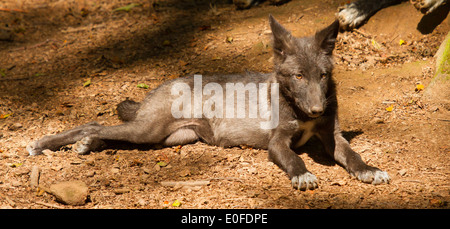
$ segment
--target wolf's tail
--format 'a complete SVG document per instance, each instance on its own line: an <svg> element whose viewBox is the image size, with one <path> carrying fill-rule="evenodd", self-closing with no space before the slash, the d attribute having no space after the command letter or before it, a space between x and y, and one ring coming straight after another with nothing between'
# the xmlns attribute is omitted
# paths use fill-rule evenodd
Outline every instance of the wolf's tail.
<svg viewBox="0 0 450 229"><path fill-rule="evenodd" d="M136 117L137 110L140 108L141 104L141 103L130 100L128 98L124 101L123 101L117 105L117 109L119 117L122 121L133 121Z"/></svg>

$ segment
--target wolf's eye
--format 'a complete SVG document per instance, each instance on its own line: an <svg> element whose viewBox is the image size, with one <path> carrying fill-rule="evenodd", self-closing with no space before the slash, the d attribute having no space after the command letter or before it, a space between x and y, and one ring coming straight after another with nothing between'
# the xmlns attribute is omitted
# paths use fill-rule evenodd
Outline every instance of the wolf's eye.
<svg viewBox="0 0 450 229"><path fill-rule="evenodd" d="M303 74L301 73L297 74L294 76L298 79L302 79L303 78Z"/></svg>
<svg viewBox="0 0 450 229"><path fill-rule="evenodd" d="M321 78L326 78L328 74L326 73L322 73L320 74Z"/></svg>

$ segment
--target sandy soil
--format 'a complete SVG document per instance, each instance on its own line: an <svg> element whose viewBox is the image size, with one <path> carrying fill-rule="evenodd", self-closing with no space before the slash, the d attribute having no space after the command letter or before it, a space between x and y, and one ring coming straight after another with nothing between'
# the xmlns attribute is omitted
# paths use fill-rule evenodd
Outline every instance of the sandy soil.
<svg viewBox="0 0 450 229"><path fill-rule="evenodd" d="M68 146L54 152L48 151L39 156L29 156L24 147L32 141L94 120L106 125L120 124L115 109L116 104L128 97L139 101L151 90L167 80L190 74L232 73L246 71L270 72L272 67L268 13L272 14L296 36L309 35L332 22L337 8L346 0L293 1L280 6L272 6L267 2L248 10L238 11L226 1L133 1L140 4L129 11L113 10L128 5L131 1L76 1L1 1L2 8L17 9L27 12L0 12L1 29L11 34L10 40L0 40L0 208L283 208L449 208L450 194L450 140L449 105L423 99L423 90L416 90L418 85L428 86L435 70L434 54L450 28L448 17L433 30L423 34L416 29L423 22L423 15L407 2L380 11L358 30L339 34L335 55L336 65L334 75L337 82L341 126L347 139L367 163L387 171L392 179L390 184L376 186L359 182L324 154L318 141L312 140L298 151L310 171L318 177L319 189L312 191L299 191L292 188L287 175L267 159L267 151L242 147L224 149L200 143L185 146L159 149L124 147L79 156ZM60 204L54 196L38 188L29 187L32 166L41 168L40 185L47 186L63 181L82 180L89 188L89 196L85 205L75 206ZM194 187L167 187L160 184L164 181L191 181L208 180L210 185ZM149 85L148 89L136 87L142 83Z"/></svg>

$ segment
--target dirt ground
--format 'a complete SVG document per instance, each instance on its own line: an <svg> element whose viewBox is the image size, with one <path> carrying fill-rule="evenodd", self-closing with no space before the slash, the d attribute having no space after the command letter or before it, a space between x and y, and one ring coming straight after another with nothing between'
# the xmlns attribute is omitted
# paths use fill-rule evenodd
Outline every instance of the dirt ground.
<svg viewBox="0 0 450 229"><path fill-rule="evenodd" d="M43 0L17 1L1 0L0 7L15 11L0 11L0 28L10 36L0 42L0 208L227 208L302 208L450 208L450 105L423 99L422 84L426 90L435 72L435 53L450 28L450 21L444 14L438 27L423 34L416 28L424 23L423 15L407 2L381 10L356 31L339 33L335 55L336 66L334 76L337 82L341 126L352 147L369 164L387 171L392 179L390 184L376 186L359 182L324 154L322 146L314 139L297 151L310 171L318 177L319 189L312 191L300 191L293 189L287 175L267 158L267 151L243 147L221 148L199 143L178 147L155 149L143 147L123 147L78 156L69 145L54 152L48 150L41 156L29 156L25 148L31 141L92 121L107 125L120 124L114 106L127 97L139 101L151 90L167 80L190 74L233 73L245 71L271 72L272 64L268 18L269 12L297 36L310 35L333 21L338 7L348 0L292 1L280 6L273 6L267 2L248 10L237 10L227 1L150 0L74 1ZM87 202L80 206L65 205L57 202L55 197L39 188L30 187L30 172L33 165L41 168L40 185L47 186L63 181L82 180L90 189ZM160 185L165 181L193 181L208 180L210 185L190 187ZM139 4L129 10L115 10L131 3ZM136 86L144 83L148 88Z"/></svg>

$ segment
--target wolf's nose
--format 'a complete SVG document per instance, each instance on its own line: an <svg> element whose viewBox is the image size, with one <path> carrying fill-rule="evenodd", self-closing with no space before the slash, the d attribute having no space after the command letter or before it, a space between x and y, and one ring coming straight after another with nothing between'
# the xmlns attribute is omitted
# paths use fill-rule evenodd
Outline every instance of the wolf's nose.
<svg viewBox="0 0 450 229"><path fill-rule="evenodd" d="M314 116L318 116L322 115L324 111L323 108L324 107L318 106L312 106L310 110L312 115Z"/></svg>

